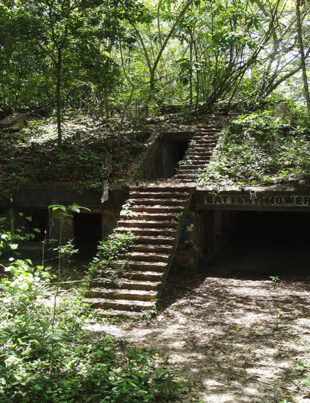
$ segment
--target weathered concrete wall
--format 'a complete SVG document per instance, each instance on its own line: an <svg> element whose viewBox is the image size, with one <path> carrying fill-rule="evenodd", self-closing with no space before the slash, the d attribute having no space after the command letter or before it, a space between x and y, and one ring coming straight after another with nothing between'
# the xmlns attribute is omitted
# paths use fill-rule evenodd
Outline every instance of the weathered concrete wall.
<svg viewBox="0 0 310 403"><path fill-rule="evenodd" d="M120 208L128 198L129 192L129 188L125 187L116 188L109 190L109 200L108 200L102 204L100 200L101 198L101 192L88 190L88 191L79 192L69 185L63 184L57 184L55 185L27 185L16 189L13 193L13 204L15 209L38 208L48 208L49 205L56 203L58 204L69 205L76 203L84 207L91 208Z"/></svg>
<svg viewBox="0 0 310 403"><path fill-rule="evenodd" d="M258 189L252 188L240 190L226 190L224 189L217 192L212 192L199 187L195 195L196 203L196 208L200 210L210 209L215 210L223 210L268 211L310 211L310 188L282 190L279 186L273 189L259 188Z"/></svg>
<svg viewBox="0 0 310 403"><path fill-rule="evenodd" d="M230 240L236 229L237 222L235 213L231 211L209 210L201 210L196 212L195 241L199 255L199 264L205 264L211 261L216 256L217 256Z"/></svg>
<svg viewBox="0 0 310 403"><path fill-rule="evenodd" d="M115 228L120 216L120 209L114 209L110 208L112 209L103 209L101 210L102 216L102 236L103 240L105 238L113 232L114 228Z"/></svg>
<svg viewBox="0 0 310 403"><path fill-rule="evenodd" d="M179 128L179 131L174 131L171 127L169 132L157 132L152 135L149 141L149 146L142 158L137 164L136 169L138 179L143 180L154 180L168 178L175 174L175 168L180 159L178 155L178 143L185 143L190 140L194 132L193 126Z"/></svg>

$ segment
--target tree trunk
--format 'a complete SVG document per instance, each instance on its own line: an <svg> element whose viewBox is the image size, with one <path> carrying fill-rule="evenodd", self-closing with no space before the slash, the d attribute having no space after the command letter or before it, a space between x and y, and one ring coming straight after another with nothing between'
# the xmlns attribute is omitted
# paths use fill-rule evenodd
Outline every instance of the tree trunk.
<svg viewBox="0 0 310 403"><path fill-rule="evenodd" d="M57 131L58 135L57 139L58 147L61 148L62 146L62 137L61 116L61 94L62 74L62 53L60 49L58 52L58 56L56 68L57 77L56 90L56 106L57 126Z"/></svg>
<svg viewBox="0 0 310 403"><path fill-rule="evenodd" d="M302 33L302 24L300 12L300 6L299 1L301 0L296 0L296 7L297 27L298 41L299 49L301 64L302 74L304 89L304 93L306 101L308 113L310 116L310 98L308 82L306 66L305 59L304 47Z"/></svg>
<svg viewBox="0 0 310 403"><path fill-rule="evenodd" d="M108 94L108 90L106 89L104 89L104 107L105 117L105 121L108 122L109 120L109 111Z"/></svg>
<svg viewBox="0 0 310 403"><path fill-rule="evenodd" d="M191 31L190 46L190 74L189 78L190 92L189 96L190 107L192 107L193 101L193 71L192 67L193 61L193 36Z"/></svg>

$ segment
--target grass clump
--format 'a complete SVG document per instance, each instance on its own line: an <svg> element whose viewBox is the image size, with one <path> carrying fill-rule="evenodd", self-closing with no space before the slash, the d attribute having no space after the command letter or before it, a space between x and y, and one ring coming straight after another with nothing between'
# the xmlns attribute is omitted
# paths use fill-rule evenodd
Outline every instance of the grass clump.
<svg viewBox="0 0 310 403"><path fill-rule="evenodd" d="M272 112L266 111L238 117L226 132L223 143L218 147L218 151L215 157L201 176L199 180L201 184L233 185L237 184L248 185L267 185L279 183L308 183L310 179L310 128L308 120L294 117L290 119L277 116Z"/></svg>

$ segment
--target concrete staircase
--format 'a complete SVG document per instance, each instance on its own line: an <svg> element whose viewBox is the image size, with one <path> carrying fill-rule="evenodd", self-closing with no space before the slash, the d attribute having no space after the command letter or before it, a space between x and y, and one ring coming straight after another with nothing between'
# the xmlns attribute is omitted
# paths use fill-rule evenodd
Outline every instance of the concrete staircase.
<svg viewBox="0 0 310 403"><path fill-rule="evenodd" d="M145 311L153 309L157 299L161 296L179 239L183 221L187 211L192 194L196 187L195 181L210 159L216 142L214 134L219 130L211 126L198 127L191 141L188 149L172 181L145 184L132 187L129 196L131 208L123 211L114 231L122 233L130 233L134 236L134 240L125 258L128 262L126 269L123 269L123 260L112 262L111 267L116 280L107 282L104 270L98 272L96 276L91 282L90 288L86 293L87 300L99 314L105 316L118 317L122 316L141 317Z"/></svg>
<svg viewBox="0 0 310 403"><path fill-rule="evenodd" d="M196 130L194 135L191 140L190 144L183 160L179 164L179 168L174 178L178 181L185 183L195 182L196 180L204 170L210 159L217 141L215 136L219 129L213 126L199 126Z"/></svg>

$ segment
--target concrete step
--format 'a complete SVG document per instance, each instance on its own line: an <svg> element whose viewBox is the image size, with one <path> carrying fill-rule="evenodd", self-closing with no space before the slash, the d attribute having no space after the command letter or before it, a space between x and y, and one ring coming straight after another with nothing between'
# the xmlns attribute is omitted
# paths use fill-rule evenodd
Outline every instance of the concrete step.
<svg viewBox="0 0 310 403"><path fill-rule="evenodd" d="M192 143L193 145L193 141L197 142L202 141L206 141L214 143L216 143L217 140L214 135L206 133L199 133L201 134L194 135L191 140L192 141L191 145Z"/></svg>
<svg viewBox="0 0 310 403"><path fill-rule="evenodd" d="M96 298L122 300L122 299L142 301L147 301L154 300L157 295L157 291L149 290L143 290L121 289L113 289L97 288L93 288L86 291L85 294L86 298Z"/></svg>
<svg viewBox="0 0 310 403"><path fill-rule="evenodd" d="M192 151L188 153L187 153L185 157L187 159L196 159L200 158L209 157L214 153L212 152L200 151L194 152L196 151Z"/></svg>
<svg viewBox="0 0 310 403"><path fill-rule="evenodd" d="M174 192L183 193L188 193L189 189L185 187L183 187L178 184L171 183L167 184L167 182L163 183L155 183L144 185L143 184L134 186L131 187L131 191L142 192L156 192L157 194L161 192L166 193Z"/></svg>
<svg viewBox="0 0 310 403"><path fill-rule="evenodd" d="M203 137L200 137L193 140L196 142L191 144L190 148L194 148L198 146L214 146L218 143L217 142L216 140Z"/></svg>
<svg viewBox="0 0 310 403"><path fill-rule="evenodd" d="M97 278L105 276L106 272L106 266L113 270L115 268L115 274L120 274L124 273L129 270L150 270L148 269L163 271L166 267L166 261L156 261L144 260L142 259L137 261L136 259L129 261L128 259L129 255L126 252L126 260L119 259L115 261L102 261L102 269L98 270L97 274ZM126 269L124 269L124 261L126 264Z"/></svg>
<svg viewBox="0 0 310 403"><path fill-rule="evenodd" d="M189 177L181 175L180 176L176 175L175 178L177 180L181 183L187 183L191 184L192 183L196 183L196 179L198 178L198 175L191 177Z"/></svg>
<svg viewBox="0 0 310 403"><path fill-rule="evenodd" d="M126 219L133 220L131 219L144 220L149 220L151 221L156 220L169 221L175 218L175 213L151 213L139 212L135 212L135 214L130 216L126 214L121 214L120 216L122 220L128 220Z"/></svg>
<svg viewBox="0 0 310 403"><path fill-rule="evenodd" d="M134 191L130 192L130 199L134 199L133 200L142 198L143 199L149 198L152 199L158 198L163 199L169 199L171 198L181 200L185 200L189 197L188 196L186 192L171 192L173 191L167 192L163 191L163 192L140 191Z"/></svg>
<svg viewBox="0 0 310 403"><path fill-rule="evenodd" d="M150 309L154 306L154 301L142 301L128 300L126 299L122 300L118 300L98 298L86 298L84 302L91 304L95 308L110 309L129 312L132 311L140 311Z"/></svg>
<svg viewBox="0 0 310 403"><path fill-rule="evenodd" d="M197 153L202 152L206 154L211 154L212 152L214 147L210 147L198 146L200 147L196 147L191 150L188 151L191 151L193 153Z"/></svg>
<svg viewBox="0 0 310 403"><path fill-rule="evenodd" d="M178 176L180 174L185 174L189 173L193 174L197 174L204 171L205 167L205 165L203 165L201 166L192 168L188 167L188 168L179 169L177 172Z"/></svg>
<svg viewBox="0 0 310 403"><path fill-rule="evenodd" d="M201 155L198 155L186 156L185 161L190 160L192 165L196 163L203 162L201 163L208 162L210 160L211 156L211 154L205 154ZM183 166L182 164L178 166Z"/></svg>
<svg viewBox="0 0 310 403"><path fill-rule="evenodd" d="M208 133L213 134L219 131L219 128L217 127L213 127L207 126L205 127L198 127L195 132L195 134L200 133Z"/></svg>
<svg viewBox="0 0 310 403"><path fill-rule="evenodd" d="M204 141L208 142L215 143L217 142L217 138L212 134L202 133L200 134L194 135L191 140L192 141L191 144L192 145L196 143L197 145L197 142Z"/></svg>
<svg viewBox="0 0 310 403"><path fill-rule="evenodd" d="M169 213L173 212L177 213L183 211L184 207L185 206L180 205L177 205L173 206L134 206L132 207L132 211L142 212L159 213L167 212Z"/></svg>
<svg viewBox="0 0 310 403"><path fill-rule="evenodd" d="M178 172L183 169L188 169L186 168L193 169L197 169L203 167L205 167L208 163L210 161L196 161L195 163L187 165L181 166L179 167Z"/></svg>
<svg viewBox="0 0 310 403"><path fill-rule="evenodd" d="M208 163L208 161L200 162L199 160L198 162L196 161L195 163L186 165L181 165L178 170L178 173L180 170L193 169L197 169L201 167L205 167Z"/></svg>
<svg viewBox="0 0 310 403"><path fill-rule="evenodd" d="M167 266L167 262L165 261L161 261L159 258L156 262L156 260L151 260L143 259L144 254L141 259L136 260L132 260L129 264L129 270L133 270L133 271L137 270L144 271L149 271L147 270L155 271L164 272Z"/></svg>
<svg viewBox="0 0 310 403"><path fill-rule="evenodd" d="M121 220L117 222L118 226L123 227L128 227L129 231L131 227L157 228L174 228L178 225L177 224L174 220L167 221L157 220L159 221L147 220L128 219L126 220Z"/></svg>
<svg viewBox="0 0 310 403"><path fill-rule="evenodd" d="M197 155L195 160L193 157L193 156L189 157L188 156L188 160L192 162L189 164L181 165L178 167L189 166L193 166L198 165L202 163L202 164L206 164L210 161L211 157L212 156L200 156L200 158L197 158Z"/></svg>
<svg viewBox="0 0 310 403"><path fill-rule="evenodd" d="M186 166L187 167L191 169L197 169L201 167L205 167L209 164L210 160L206 160L208 161L197 161L193 164ZM183 167L178 168L180 169L183 168Z"/></svg>
<svg viewBox="0 0 310 403"><path fill-rule="evenodd" d="M150 244L159 244L163 243L166 245L173 245L175 241L175 239L174 237L156 236L137 236L136 238L136 242Z"/></svg>
<svg viewBox="0 0 310 403"><path fill-rule="evenodd" d="M140 236L140 235L147 236L151 235L152 236L160 236L173 235L177 232L177 228L155 228L135 227L130 227L130 231L132 234ZM114 230L117 232L124 232L128 231L128 227L118 227Z"/></svg>
<svg viewBox="0 0 310 403"><path fill-rule="evenodd" d="M154 265L153 268L150 264L148 267L145 263L153 263L151 262L136 262L136 266L133 262L129 270L125 271L116 271L115 274L117 278L117 283L124 280L137 281L135 280L142 281L147 281L156 282L160 282L165 273L167 267L167 263L163 266L159 266L158 262L153 262L154 264L157 263L157 266ZM100 270L97 275L100 276ZM138 263L142 263L139 267Z"/></svg>
<svg viewBox="0 0 310 403"><path fill-rule="evenodd" d="M161 283L157 281L144 281L123 279L116 282L111 282L110 286L108 285L106 280L99 279L95 279L91 281L90 286L95 288L98 287L104 287L108 286L109 288L113 288L120 289L141 290L151 290L155 291L159 288Z"/></svg>
<svg viewBox="0 0 310 403"><path fill-rule="evenodd" d="M109 318L123 318L121 317L127 318L138 319L143 318L145 314L144 313L143 311L138 311L112 310L104 309L96 308L98 309L93 309L93 312L98 316Z"/></svg>
<svg viewBox="0 0 310 403"><path fill-rule="evenodd" d="M134 243L130 248L130 251L141 252L148 252L169 253L172 251L173 247L172 245L158 244L144 244L146 243L138 244Z"/></svg>
<svg viewBox="0 0 310 403"><path fill-rule="evenodd" d="M123 278L127 278L131 280L148 281L161 282L162 279L164 275L164 271L162 272L150 270L142 271L143 270L139 270L124 274Z"/></svg>
<svg viewBox="0 0 310 403"><path fill-rule="evenodd" d="M134 203L132 207L138 205L158 205L162 206L179 205L183 203L184 203L184 199L180 200L180 199L169 198L171 199L153 198L138 198L134 199L130 199L134 201Z"/></svg>
<svg viewBox="0 0 310 403"><path fill-rule="evenodd" d="M216 143L199 142L197 142L196 145L188 149L188 151L192 150L196 150L196 149L198 150L200 148L209 149L211 150L215 148L216 144Z"/></svg>
<svg viewBox="0 0 310 403"><path fill-rule="evenodd" d="M160 262L164 262L162 263L168 262L170 255L168 254L162 253L142 252L128 252L127 255L128 259L132 261L138 261L143 262L141 261Z"/></svg>
<svg viewBox="0 0 310 403"><path fill-rule="evenodd" d="M179 173L174 177L183 178L189 178L197 176L199 173L195 170L194 172L184 173Z"/></svg>

